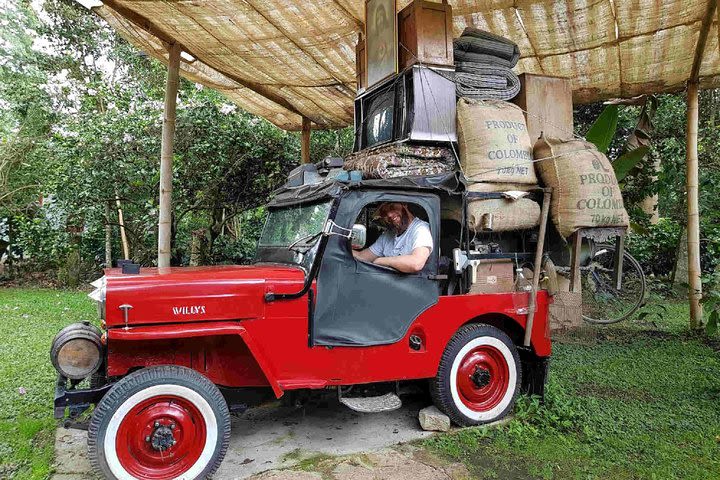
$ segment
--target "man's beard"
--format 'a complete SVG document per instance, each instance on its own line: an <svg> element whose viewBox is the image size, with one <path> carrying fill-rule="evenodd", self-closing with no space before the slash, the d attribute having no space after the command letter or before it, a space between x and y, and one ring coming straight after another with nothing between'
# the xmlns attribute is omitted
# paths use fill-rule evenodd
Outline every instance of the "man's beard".
<svg viewBox="0 0 720 480"><path fill-rule="evenodd" d="M407 211L403 210L401 213L401 220L399 226L393 226L394 229L397 235L401 235L406 231L410 224L410 217Z"/></svg>

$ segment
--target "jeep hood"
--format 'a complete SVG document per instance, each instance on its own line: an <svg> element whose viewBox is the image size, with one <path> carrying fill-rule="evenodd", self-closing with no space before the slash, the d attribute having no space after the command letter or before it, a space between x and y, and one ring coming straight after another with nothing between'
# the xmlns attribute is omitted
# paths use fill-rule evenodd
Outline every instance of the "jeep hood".
<svg viewBox="0 0 720 480"><path fill-rule="evenodd" d="M221 320L239 320L263 317L265 305L264 295L268 292L283 293L299 291L304 283L304 271L298 267L271 265L249 266L173 267L160 269L156 268L142 268L139 274L123 274L120 269L109 269L105 270L106 284L106 323L109 328L126 325L125 312L127 312L127 325L134 325Z"/></svg>

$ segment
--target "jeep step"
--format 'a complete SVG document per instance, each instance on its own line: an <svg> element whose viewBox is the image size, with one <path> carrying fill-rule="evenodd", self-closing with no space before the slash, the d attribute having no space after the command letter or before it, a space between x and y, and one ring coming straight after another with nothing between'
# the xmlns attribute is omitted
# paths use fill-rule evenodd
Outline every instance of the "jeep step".
<svg viewBox="0 0 720 480"><path fill-rule="evenodd" d="M395 410L400 408L402 406L402 402L399 396L394 393L388 393L382 396L366 397L340 397L339 400L342 404L355 411L363 413L376 413Z"/></svg>

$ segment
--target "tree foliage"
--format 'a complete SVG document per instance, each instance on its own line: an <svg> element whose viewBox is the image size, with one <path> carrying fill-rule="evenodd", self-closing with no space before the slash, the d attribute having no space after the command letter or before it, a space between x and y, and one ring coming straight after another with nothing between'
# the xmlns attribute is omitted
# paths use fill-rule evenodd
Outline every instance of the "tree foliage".
<svg viewBox="0 0 720 480"><path fill-rule="evenodd" d="M83 270L97 269L104 261L106 225L110 225L115 259L120 255L117 206L121 205L132 259L151 266L156 258L160 140L166 69L162 64L145 56L115 34L105 23L71 0L46 0L38 12L27 1L9 0L0 20L2 42L0 53L0 238L0 252L10 243L10 261L25 258L25 267L64 269L78 255ZM264 217L262 205L300 159L299 134L282 131L264 120L240 110L216 92L183 80L179 88L173 186L173 264L188 263L194 239L203 245L203 262L248 261ZM313 159L348 153L352 140L352 131L314 132L311 153Z"/></svg>

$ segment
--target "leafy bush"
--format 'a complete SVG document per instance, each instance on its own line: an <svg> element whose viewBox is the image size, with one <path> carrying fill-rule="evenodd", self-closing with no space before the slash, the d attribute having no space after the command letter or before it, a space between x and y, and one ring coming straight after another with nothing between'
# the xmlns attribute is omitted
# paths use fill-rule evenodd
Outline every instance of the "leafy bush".
<svg viewBox="0 0 720 480"><path fill-rule="evenodd" d="M641 264L645 272L657 275L668 275L673 271L676 255L676 250L682 234L682 226L673 220L663 218L655 225L651 225L640 234L632 234L628 236L627 247L629 251Z"/></svg>
<svg viewBox="0 0 720 480"><path fill-rule="evenodd" d="M233 235L223 235L218 237L213 244L211 255L213 264L231 263L236 264L247 264L251 262L255 256L256 246L264 225L265 217L265 207L260 207L255 209L249 210L239 215L235 222L237 226Z"/></svg>
<svg viewBox="0 0 720 480"><path fill-rule="evenodd" d="M720 326L720 271L716 271L704 278L704 292L702 302L704 310L704 314L707 319L706 330L709 335L716 335Z"/></svg>

